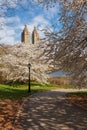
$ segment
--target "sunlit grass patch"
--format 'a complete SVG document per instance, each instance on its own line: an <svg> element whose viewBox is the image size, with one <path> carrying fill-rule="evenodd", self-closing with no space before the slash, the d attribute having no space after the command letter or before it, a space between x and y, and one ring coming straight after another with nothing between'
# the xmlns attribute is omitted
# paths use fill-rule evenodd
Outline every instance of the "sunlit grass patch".
<svg viewBox="0 0 87 130"><path fill-rule="evenodd" d="M87 96L87 90L85 91L74 92L67 94L73 96L75 95L78 96Z"/></svg>
<svg viewBox="0 0 87 130"><path fill-rule="evenodd" d="M5 100L5 98L14 99L18 99L29 96L31 94L37 92L49 90L51 90L57 88L52 85L45 84L34 82L32 82L31 85L31 93L28 93L28 84L27 83L25 84L9 84L11 85L7 84L9 85L0 84L0 98L4 98Z"/></svg>
<svg viewBox="0 0 87 130"><path fill-rule="evenodd" d="M27 89L27 87L17 87L19 88L7 85L0 85L0 98L5 98L9 99L7 98L12 99L17 99L28 96Z"/></svg>

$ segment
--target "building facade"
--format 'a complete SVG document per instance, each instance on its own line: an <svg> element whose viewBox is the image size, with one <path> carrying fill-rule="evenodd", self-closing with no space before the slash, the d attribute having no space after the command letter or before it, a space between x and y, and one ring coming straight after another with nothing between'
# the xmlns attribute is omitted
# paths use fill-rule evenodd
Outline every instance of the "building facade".
<svg viewBox="0 0 87 130"><path fill-rule="evenodd" d="M25 43L26 44L30 44L30 32L28 30L27 25L25 25L24 29L21 35L21 42ZM31 38L32 44L37 44L40 39L39 38L39 32L38 34L37 30L35 26L34 29L32 33L32 40Z"/></svg>
<svg viewBox="0 0 87 130"><path fill-rule="evenodd" d="M37 44L39 40L39 34L36 29L36 27L34 27L34 29L32 33L32 44Z"/></svg>
<svg viewBox="0 0 87 130"><path fill-rule="evenodd" d="M21 42L23 42L27 44L30 44L30 32L28 30L27 25L25 25L24 29L21 35Z"/></svg>

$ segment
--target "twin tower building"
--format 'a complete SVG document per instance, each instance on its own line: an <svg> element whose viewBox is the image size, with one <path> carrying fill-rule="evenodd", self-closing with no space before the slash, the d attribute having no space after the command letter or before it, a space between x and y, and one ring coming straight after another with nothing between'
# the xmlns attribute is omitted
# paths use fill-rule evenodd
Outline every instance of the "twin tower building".
<svg viewBox="0 0 87 130"><path fill-rule="evenodd" d="M30 44L30 36L31 38L30 33L28 30L27 25L25 25L24 29L21 35L21 42L25 43L26 44ZM39 36L39 32L38 34L37 30L35 26L34 29L32 33L32 44L34 44L38 43L39 39L40 41Z"/></svg>

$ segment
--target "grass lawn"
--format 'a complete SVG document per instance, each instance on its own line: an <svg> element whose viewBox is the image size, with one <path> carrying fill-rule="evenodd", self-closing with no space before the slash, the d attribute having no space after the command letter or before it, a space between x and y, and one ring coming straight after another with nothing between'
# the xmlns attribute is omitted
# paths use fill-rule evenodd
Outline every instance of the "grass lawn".
<svg viewBox="0 0 87 130"><path fill-rule="evenodd" d="M3 99L1 98L6 99L21 99L21 98L29 96L28 89L28 85L26 84L22 85L20 84L8 85L0 84L0 99ZM50 90L57 88L52 85L48 84L47 85L35 82L32 82L31 85L31 94L37 92L49 90Z"/></svg>
<svg viewBox="0 0 87 130"><path fill-rule="evenodd" d="M74 92L67 94L71 96L76 96L80 97L81 96L82 97L87 96L87 90L85 91Z"/></svg>
<svg viewBox="0 0 87 130"><path fill-rule="evenodd" d="M17 83L13 84L14 85L10 84L8 85L2 84L0 84L0 99L3 99L1 98L6 99L21 99L21 98L29 96L28 89L28 84L27 83L22 85ZM36 82L31 82L31 94L37 92L50 90L60 88L70 88L73 86L69 85L57 85L47 84L43 84Z"/></svg>

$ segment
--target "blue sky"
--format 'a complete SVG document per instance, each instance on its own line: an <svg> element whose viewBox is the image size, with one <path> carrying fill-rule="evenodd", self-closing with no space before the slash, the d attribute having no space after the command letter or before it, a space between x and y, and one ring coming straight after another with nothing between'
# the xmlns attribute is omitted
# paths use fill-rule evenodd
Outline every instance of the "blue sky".
<svg viewBox="0 0 87 130"><path fill-rule="evenodd" d="M16 10L10 9L10 7L6 13L8 16L10 11L12 15L11 17L7 17L0 19L1 23L2 21L8 24L6 25L4 25L2 30L0 30L0 36L1 40L0 43L11 44L20 43L21 41L21 33L23 29L25 24L27 24L28 28L30 32L31 34L35 25L36 26L38 30L39 34L40 32L40 37L43 38L44 36L43 32L39 30L45 29L43 28L48 28L50 27L52 31L53 29L51 25L55 23L58 17L57 12L59 11L59 7L57 4L57 6L53 8L49 8L47 11L43 6L38 6L38 5L33 3L29 3L29 6L27 3L23 3L23 7L17 6L16 5ZM60 28L60 25L58 25L57 28Z"/></svg>

